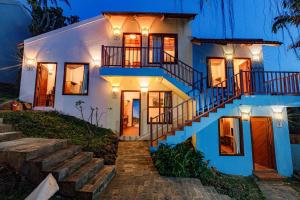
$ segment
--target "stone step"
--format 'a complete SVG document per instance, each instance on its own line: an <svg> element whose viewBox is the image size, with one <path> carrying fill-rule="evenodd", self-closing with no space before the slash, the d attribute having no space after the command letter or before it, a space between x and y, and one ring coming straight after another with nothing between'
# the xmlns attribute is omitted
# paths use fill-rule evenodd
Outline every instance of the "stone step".
<svg viewBox="0 0 300 200"><path fill-rule="evenodd" d="M206 192L211 193L218 193L214 187L212 186L204 186L204 190L205 188Z"/></svg>
<svg viewBox="0 0 300 200"><path fill-rule="evenodd" d="M56 179L57 181L61 181L66 177L70 175L80 168L82 166L87 163L91 161L93 157L93 153L91 152L80 152L79 154L74 157L70 159L66 160L57 166L54 167L46 171L48 173L52 173L52 174Z"/></svg>
<svg viewBox="0 0 300 200"><path fill-rule="evenodd" d="M9 132L14 131L13 126L9 124L1 124L0 122L0 133L7 132Z"/></svg>
<svg viewBox="0 0 300 200"><path fill-rule="evenodd" d="M79 199L84 200L91 200L98 199L99 195L107 186L115 175L116 173L115 166L111 166L107 165L108 166L104 166L104 168L98 171L98 172L94 177L89 180L87 184L86 184L78 191L78 195Z"/></svg>
<svg viewBox="0 0 300 200"><path fill-rule="evenodd" d="M71 197L76 195L76 191L80 189L83 185L87 183L87 181L97 173L104 165L104 161L103 159L93 158L90 162L82 166L82 167L66 178L59 183L60 187L60 191L62 195L67 196L71 196Z"/></svg>
<svg viewBox="0 0 300 200"><path fill-rule="evenodd" d="M29 160L34 159L43 155L51 154L52 153L66 147L68 143L68 140L51 139L35 138L24 138L16 140L10 141L0 143L0 162L4 162L6 163L13 168L19 172L24 165L24 162Z"/></svg>
<svg viewBox="0 0 300 200"><path fill-rule="evenodd" d="M49 155L44 155L35 159L28 161L31 163L35 165L39 170L44 171L45 171L58 164L59 163L63 162L65 160L73 157L79 153L80 151L81 153L81 146L77 145L68 145L66 148L59 150Z"/></svg>
<svg viewBox="0 0 300 200"><path fill-rule="evenodd" d="M271 170L269 171L254 171L253 174L259 181L282 181L286 179L286 177L280 176L275 170Z"/></svg>
<svg viewBox="0 0 300 200"><path fill-rule="evenodd" d="M0 142L9 141L19 139L22 137L22 133L18 131L14 131L16 132L4 132L0 133Z"/></svg>

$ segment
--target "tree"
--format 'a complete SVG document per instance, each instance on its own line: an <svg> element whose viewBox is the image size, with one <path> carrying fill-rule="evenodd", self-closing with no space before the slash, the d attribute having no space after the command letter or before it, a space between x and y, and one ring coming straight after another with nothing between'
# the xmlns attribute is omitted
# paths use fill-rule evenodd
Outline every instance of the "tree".
<svg viewBox="0 0 300 200"><path fill-rule="evenodd" d="M289 32L288 26L294 26L297 28L299 27L300 23L300 0L282 0L282 6L283 10L281 14L274 19L274 22L272 27L272 31L275 33L276 33L280 30L284 29L288 31ZM297 49L300 48L300 38L297 38L295 42L291 34L289 33L290 36L293 42L294 43L290 45L289 48L293 49Z"/></svg>
<svg viewBox="0 0 300 200"><path fill-rule="evenodd" d="M62 8L55 6L57 7L43 7L39 5L40 0L28 0L28 4L30 5L31 9L32 23L29 27L29 29L33 36L39 35L59 28L75 23L79 21L79 17L77 16L70 16L68 17L63 15L63 11Z"/></svg>
<svg viewBox="0 0 300 200"><path fill-rule="evenodd" d="M58 7L58 3L57 0L34 0L38 6L43 7L48 7L49 3L52 3L50 4L55 5L55 7ZM70 7L71 7L69 0L59 0L62 2L66 4Z"/></svg>

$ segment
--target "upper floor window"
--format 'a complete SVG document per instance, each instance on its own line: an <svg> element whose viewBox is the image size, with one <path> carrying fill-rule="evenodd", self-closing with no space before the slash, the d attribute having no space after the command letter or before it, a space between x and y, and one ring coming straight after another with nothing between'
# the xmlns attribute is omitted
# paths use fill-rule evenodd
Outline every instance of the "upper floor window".
<svg viewBox="0 0 300 200"><path fill-rule="evenodd" d="M64 82L63 93L65 95L88 95L89 74L89 65L87 64L73 63L66 63L65 66Z"/></svg>
<svg viewBox="0 0 300 200"><path fill-rule="evenodd" d="M226 87L226 82L222 82L226 80L226 59L224 58L208 58L208 86L211 87Z"/></svg>
<svg viewBox="0 0 300 200"><path fill-rule="evenodd" d="M172 92L166 91L152 91L148 92L148 124L150 121L151 116L153 118L159 116L159 118L155 118L153 122L156 123L171 123L172 121L172 117L171 113L168 113L167 111L172 108ZM162 114L165 113L165 115Z"/></svg>
<svg viewBox="0 0 300 200"><path fill-rule="evenodd" d="M178 50L177 41L177 35L175 34L150 34L149 37L149 62L152 63L160 63L160 62L163 57L163 62L168 63L172 63L176 62L174 58L177 58L177 53L178 55L177 48Z"/></svg>
<svg viewBox="0 0 300 200"><path fill-rule="evenodd" d="M243 138L241 120L239 117L224 117L219 119L219 145L220 155L243 155Z"/></svg>

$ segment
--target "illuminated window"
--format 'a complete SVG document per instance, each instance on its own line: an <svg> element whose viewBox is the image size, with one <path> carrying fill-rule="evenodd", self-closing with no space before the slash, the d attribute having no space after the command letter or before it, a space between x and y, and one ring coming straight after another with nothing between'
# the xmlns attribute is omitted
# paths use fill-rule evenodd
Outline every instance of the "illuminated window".
<svg viewBox="0 0 300 200"><path fill-rule="evenodd" d="M64 86L63 94L68 95L86 95L88 94L88 90L89 70L89 65L87 64L78 64L68 63L66 64L65 65Z"/></svg>
<svg viewBox="0 0 300 200"><path fill-rule="evenodd" d="M208 86L211 87L226 87L226 82L222 82L226 80L226 59L224 58L209 58L208 61Z"/></svg>
<svg viewBox="0 0 300 200"><path fill-rule="evenodd" d="M223 155L243 155L243 136L242 132L241 119L238 117L224 117L219 119L219 134L220 154Z"/></svg>
<svg viewBox="0 0 300 200"><path fill-rule="evenodd" d="M171 123L172 121L172 115L169 113L168 115L167 112L171 107L172 109L172 92L167 92L161 91L155 92L152 91L148 92L148 124L150 121L151 116L153 118L158 116L159 114L160 116L160 117L155 119L154 123ZM160 115L164 113L166 114L164 115Z"/></svg>
<svg viewBox="0 0 300 200"><path fill-rule="evenodd" d="M174 58L177 58L177 35L173 34L151 34L149 37L149 62L152 63L160 63L162 56L164 60L164 63L172 63L176 62Z"/></svg>

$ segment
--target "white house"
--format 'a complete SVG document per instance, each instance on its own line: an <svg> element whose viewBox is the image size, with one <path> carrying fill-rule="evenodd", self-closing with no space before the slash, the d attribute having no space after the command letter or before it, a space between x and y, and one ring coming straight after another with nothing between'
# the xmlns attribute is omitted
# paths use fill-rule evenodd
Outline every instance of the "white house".
<svg viewBox="0 0 300 200"><path fill-rule="evenodd" d="M105 12L101 15L24 41L25 48L20 95L21 100L33 104L35 110L55 110L79 117L79 113L74 104L80 100L84 101L86 119L89 115L89 107L98 107L103 116L100 123L106 128L110 128L119 134L121 139L148 139L152 151L163 143L171 145L184 142L187 138L192 138L195 148L203 152L210 164L222 172L230 174L250 175L254 172L278 173L283 176L292 176L293 168L287 108L299 106L300 87L299 82L300 76L299 72L265 71L262 47L269 46L276 48L282 43L275 41L269 41L261 39L225 38L194 38L190 25L198 13L144 12Z"/></svg>

